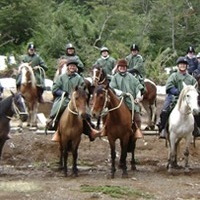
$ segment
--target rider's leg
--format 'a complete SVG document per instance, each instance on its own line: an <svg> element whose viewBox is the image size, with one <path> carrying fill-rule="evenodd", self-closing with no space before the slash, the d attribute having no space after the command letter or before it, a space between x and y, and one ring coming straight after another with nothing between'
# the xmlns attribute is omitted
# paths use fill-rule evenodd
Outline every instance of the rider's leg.
<svg viewBox="0 0 200 200"><path fill-rule="evenodd" d="M38 99L39 103L44 103L44 101L43 96L42 96L44 91L43 87L41 87L37 86L37 91Z"/></svg>
<svg viewBox="0 0 200 200"><path fill-rule="evenodd" d="M164 102L163 109L161 111L160 116L160 120L157 124L160 136L160 138L166 139L164 138L166 138L166 134L165 127L167 123L170 112L170 106L173 99L173 96L171 95L167 95L167 96Z"/></svg>

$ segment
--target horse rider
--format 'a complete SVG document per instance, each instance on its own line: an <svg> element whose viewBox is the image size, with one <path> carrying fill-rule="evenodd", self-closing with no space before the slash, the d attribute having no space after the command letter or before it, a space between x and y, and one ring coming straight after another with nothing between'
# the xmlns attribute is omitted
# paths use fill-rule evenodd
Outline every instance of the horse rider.
<svg viewBox="0 0 200 200"><path fill-rule="evenodd" d="M199 79L200 69L200 51L196 56L198 63L198 65L197 69L194 70L192 74L196 79Z"/></svg>
<svg viewBox="0 0 200 200"><path fill-rule="evenodd" d="M165 129L169 115L172 109L175 105L176 101L177 100L180 93L183 88L183 86L182 82L183 82L187 85L194 85L196 82L195 78L191 75L189 74L187 70L188 62L186 58L184 57L179 57L176 62L178 69L178 71L171 74L168 78L166 84L166 93L167 95L164 102L163 107L160 114L160 120L157 124L159 130L160 138L166 139L166 133Z"/></svg>
<svg viewBox="0 0 200 200"><path fill-rule="evenodd" d="M52 88L52 92L55 97L55 99L51 110L49 119L47 121L46 126L46 130L57 130L57 126L61 116L64 110L67 106L70 100L70 94L76 86L80 86L84 87L85 83L83 77L77 73L78 71L78 63L76 59L72 58L69 58L67 62L67 70L65 74L60 75L56 81L54 83ZM91 124L90 116L88 115L86 120L83 120L84 128L83 133L89 136L91 142L95 139L91 136L92 134L92 130L95 135L95 129L94 129L90 127L94 127L92 123Z"/></svg>
<svg viewBox="0 0 200 200"><path fill-rule="evenodd" d="M48 69L48 68L44 61L36 52L36 47L33 43L29 43L27 47L27 54L23 56L22 61L22 62L27 63L33 68L34 73L37 83L38 101L41 103L45 102L44 101L42 95L44 91L45 85L44 78L45 80L45 71L49 70ZM21 76L20 71L16 79L16 84L17 90L19 90L21 82Z"/></svg>
<svg viewBox="0 0 200 200"><path fill-rule="evenodd" d="M78 73L80 74L84 72L84 65L80 58L76 53L76 51L74 45L70 43L68 43L67 45L66 43L65 55L61 56L60 60L61 59L67 59L65 60L71 59L75 59L77 61L78 65L77 64L78 69Z"/></svg>
<svg viewBox="0 0 200 200"><path fill-rule="evenodd" d="M114 68L116 64L116 59L111 56L110 55L110 50L106 47L105 46L101 48L100 51L100 56L101 54L100 58L98 58L94 65L96 65L96 64L100 66L102 66L103 69L106 73L109 80L111 80L112 71Z"/></svg>
<svg viewBox="0 0 200 200"><path fill-rule="evenodd" d="M139 103L142 99L142 96L141 91L143 91L144 87L139 81L139 80L127 71L127 69L128 65L126 60L124 59L119 59L117 63L117 73L111 78L110 87L115 91L117 96L124 96L126 105L127 105L131 113L132 113L132 101L129 95L130 93L134 99L134 118L133 120L137 127L140 128L141 128L141 123L140 108Z"/></svg>
<svg viewBox="0 0 200 200"><path fill-rule="evenodd" d="M4 99L3 98L3 93L4 89L0 81L0 100Z"/></svg>
<svg viewBox="0 0 200 200"><path fill-rule="evenodd" d="M187 69L189 74L192 75L194 71L198 68L198 61L195 55L195 50L193 46L189 46L186 53L187 53L185 57L186 57L188 64L188 69Z"/></svg>
<svg viewBox="0 0 200 200"><path fill-rule="evenodd" d="M127 61L128 65L128 71L133 74L134 74L134 75L140 82L144 87L144 91L145 89L144 80L146 76L146 74L145 70L143 57L139 54L139 46L136 44L132 44L130 48L131 53L127 56L126 56L125 60ZM142 92L144 92L143 90Z"/></svg>

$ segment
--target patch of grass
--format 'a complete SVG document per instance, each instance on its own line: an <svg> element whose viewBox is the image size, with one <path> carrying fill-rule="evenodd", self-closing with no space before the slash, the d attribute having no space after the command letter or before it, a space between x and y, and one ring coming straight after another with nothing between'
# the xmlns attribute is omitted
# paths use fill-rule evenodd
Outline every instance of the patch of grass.
<svg viewBox="0 0 200 200"><path fill-rule="evenodd" d="M86 192L94 192L101 193L111 196L109 197L118 198L123 198L128 197L132 199L142 198L143 199L154 199L154 196L147 193L127 187L121 186L112 186L108 185L102 186L98 186L82 185L81 187L81 191Z"/></svg>
<svg viewBox="0 0 200 200"><path fill-rule="evenodd" d="M41 186L36 184L32 182L18 181L11 181L7 182L1 182L0 185L0 191L18 192L30 192L41 191L44 189Z"/></svg>

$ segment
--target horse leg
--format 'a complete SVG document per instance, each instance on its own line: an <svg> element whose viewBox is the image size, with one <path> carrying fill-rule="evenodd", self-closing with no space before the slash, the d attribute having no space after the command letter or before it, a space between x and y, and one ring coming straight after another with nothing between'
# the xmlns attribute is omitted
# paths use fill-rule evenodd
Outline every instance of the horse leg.
<svg viewBox="0 0 200 200"><path fill-rule="evenodd" d="M59 169L63 169L63 155L64 157L63 153L63 149L60 145L60 156L59 165Z"/></svg>
<svg viewBox="0 0 200 200"><path fill-rule="evenodd" d="M73 159L72 176L77 177L78 175L77 161L78 153L78 147L76 147L73 151L72 153Z"/></svg>
<svg viewBox="0 0 200 200"><path fill-rule="evenodd" d="M124 144L122 148L121 149L121 156L122 154L121 159L121 163L123 163L122 168L122 178L128 178L127 167L126 163L127 153L127 145L129 144Z"/></svg>
<svg viewBox="0 0 200 200"><path fill-rule="evenodd" d="M111 172L109 178L114 178L115 172L116 171L115 164L116 153L115 148L115 142L110 142L111 154Z"/></svg>
<svg viewBox="0 0 200 200"><path fill-rule="evenodd" d="M131 170L136 170L136 167L135 154L136 141L134 138L133 143L132 150L131 155L132 153L131 166Z"/></svg>
<svg viewBox="0 0 200 200"><path fill-rule="evenodd" d="M121 152L119 163L119 168L122 169L122 178L127 178L128 176L126 162L127 154L127 150L128 144L125 144L124 141L120 140Z"/></svg>
<svg viewBox="0 0 200 200"><path fill-rule="evenodd" d="M168 172L171 172L172 167L173 169L173 164L175 160L175 144L174 140L173 143L171 137L170 139L170 147L168 161L167 169L168 167Z"/></svg>
<svg viewBox="0 0 200 200"><path fill-rule="evenodd" d="M68 168L67 168L68 154L68 150L66 146L64 149L63 155L64 161L64 175L67 176Z"/></svg>
<svg viewBox="0 0 200 200"><path fill-rule="evenodd" d="M184 153L184 158L185 162L184 167L186 172L189 171L188 158L189 160L189 146L192 138L191 138L189 135L187 139L186 137L186 142L185 147L186 145Z"/></svg>
<svg viewBox="0 0 200 200"><path fill-rule="evenodd" d="M6 141L6 139L0 139L0 160L1 158L3 147Z"/></svg>

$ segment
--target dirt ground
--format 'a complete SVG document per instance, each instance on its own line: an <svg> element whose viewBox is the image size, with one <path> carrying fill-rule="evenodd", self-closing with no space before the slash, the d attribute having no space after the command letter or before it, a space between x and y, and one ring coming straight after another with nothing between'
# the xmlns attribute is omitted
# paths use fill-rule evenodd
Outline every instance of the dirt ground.
<svg viewBox="0 0 200 200"><path fill-rule="evenodd" d="M109 145L106 138L101 139L97 138L94 142L89 142L89 140L84 134L80 145L78 161L79 175L77 178L70 177L65 177L62 171L58 170L59 151L57 143L51 141L52 134L37 133L24 128L22 132L18 131L11 131L12 138L5 143L3 154L0 164L0 199L9 200L13 199L20 200L26 199L31 200L36 200L40 199L47 200L85 200L94 199L111 200L116 198L110 195L113 192L107 193L102 190L98 191L94 188L110 188L117 187L127 189L133 192L130 196L125 192L117 199L125 199L129 200L138 199L160 199L165 200L200 199L200 140L196 140L196 148L191 144L189 161L190 165L190 173L184 173L183 169L178 170L171 174L168 173L166 167L167 163L168 149L165 145L165 140L158 139L158 135L145 135L146 145L142 139L138 140L136 149L137 171L130 171L130 154L127 159L129 179L121 179L121 170L117 169L115 179L108 179L107 176L110 171L110 154ZM44 112L47 117L49 113L51 104L47 103L44 105L40 106L40 112ZM184 142L181 143L179 158L178 162L183 165L183 156L182 151ZM84 191L84 188L93 188L88 192ZM117 155L119 154L119 145L117 142ZM159 108L162 102L159 97ZM50 96L46 96L48 102ZM68 170L71 171L71 163ZM145 113L142 118L145 120ZM116 160L118 163L118 156Z"/></svg>

